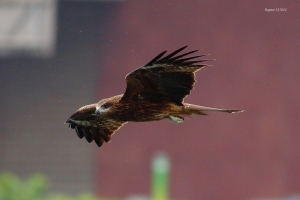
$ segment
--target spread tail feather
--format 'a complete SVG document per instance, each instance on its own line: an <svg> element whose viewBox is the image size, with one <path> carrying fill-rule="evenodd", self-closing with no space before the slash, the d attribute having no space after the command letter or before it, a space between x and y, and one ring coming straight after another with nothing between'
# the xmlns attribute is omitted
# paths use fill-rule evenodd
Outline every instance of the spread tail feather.
<svg viewBox="0 0 300 200"><path fill-rule="evenodd" d="M215 111L219 112L236 113L242 112L245 110L228 109L221 109L208 107L196 105L185 103L184 104L185 110L187 113L187 115L195 114L202 115L208 115L204 112L207 111Z"/></svg>

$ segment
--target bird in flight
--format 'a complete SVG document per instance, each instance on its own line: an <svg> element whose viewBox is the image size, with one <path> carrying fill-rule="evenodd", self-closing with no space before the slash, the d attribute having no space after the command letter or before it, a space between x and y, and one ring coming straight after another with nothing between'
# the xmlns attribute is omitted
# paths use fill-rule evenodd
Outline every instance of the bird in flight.
<svg viewBox="0 0 300 200"><path fill-rule="evenodd" d="M109 143L113 133L118 130L122 126L128 122L139 122L154 121L168 119L172 122L179 124L184 121L184 116L201 115L206 115L206 111L214 111L230 113L237 113L244 110L222 109L214 108L186 103L184 103L184 98L189 95L195 83L195 72L206 66L203 62L208 60L193 60L206 55L186 57L186 56L194 53L198 50L191 51L186 53L178 54L188 46L185 46L165 56L166 51L162 52L148 63L127 74L126 78L127 87L125 93L123 94L100 100L99 102L81 107L66 121L71 129L75 129L79 138L85 137L90 144L93 140L100 148L104 142Z"/></svg>

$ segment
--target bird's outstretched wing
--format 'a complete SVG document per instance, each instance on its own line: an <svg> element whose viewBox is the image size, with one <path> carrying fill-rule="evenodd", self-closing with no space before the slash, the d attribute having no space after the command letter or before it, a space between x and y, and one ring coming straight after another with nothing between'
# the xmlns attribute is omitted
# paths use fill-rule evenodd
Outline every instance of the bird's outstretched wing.
<svg viewBox="0 0 300 200"><path fill-rule="evenodd" d="M100 147L102 146L104 142L108 143L111 139L113 133L118 130L121 126L125 124L126 122L119 121L108 118L98 118L94 116L96 107L95 103L90 105L88 105L81 108L72 115L65 123L69 123L69 127L73 129L75 129L76 132L78 137L81 138L85 137L90 144L93 140Z"/></svg>
<svg viewBox="0 0 300 200"><path fill-rule="evenodd" d="M207 60L192 60L204 56L204 55L195 56L189 57L184 57L199 50L192 51L178 55L178 53L185 49L188 46L185 46L164 57L162 56L167 52L165 51L158 55L147 64L135 70L127 75L126 78L127 86L126 91L122 98L122 101L125 101L129 99L135 101L141 99L143 99L154 103L159 101L166 100L174 102L180 105L182 105L184 98L189 95L195 83L195 72L207 65L202 63L202 62Z"/></svg>

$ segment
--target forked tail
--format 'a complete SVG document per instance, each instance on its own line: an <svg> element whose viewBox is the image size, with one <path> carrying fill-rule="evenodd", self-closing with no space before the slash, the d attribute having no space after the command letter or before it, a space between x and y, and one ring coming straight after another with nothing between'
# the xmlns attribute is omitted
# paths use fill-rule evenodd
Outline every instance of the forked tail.
<svg viewBox="0 0 300 200"><path fill-rule="evenodd" d="M208 115L204 112L207 111L215 111L219 112L236 113L242 112L245 110L228 109L222 109L207 107L196 105L192 104L184 103L185 109L187 115L195 114L202 115Z"/></svg>

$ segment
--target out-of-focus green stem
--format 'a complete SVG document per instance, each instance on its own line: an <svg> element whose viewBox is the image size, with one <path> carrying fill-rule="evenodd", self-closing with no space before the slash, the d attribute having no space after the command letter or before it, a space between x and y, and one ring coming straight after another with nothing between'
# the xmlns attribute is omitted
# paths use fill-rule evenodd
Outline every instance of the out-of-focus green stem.
<svg viewBox="0 0 300 200"><path fill-rule="evenodd" d="M157 153L154 157L152 161L152 200L168 200L169 198L169 179L170 163L169 159L166 154L162 153Z"/></svg>

